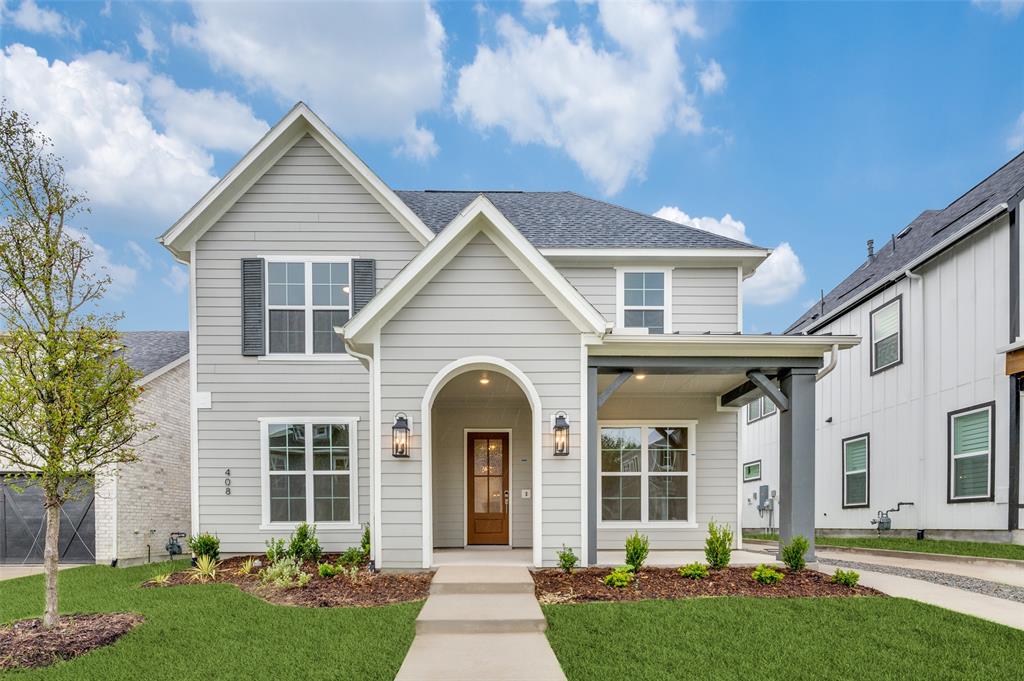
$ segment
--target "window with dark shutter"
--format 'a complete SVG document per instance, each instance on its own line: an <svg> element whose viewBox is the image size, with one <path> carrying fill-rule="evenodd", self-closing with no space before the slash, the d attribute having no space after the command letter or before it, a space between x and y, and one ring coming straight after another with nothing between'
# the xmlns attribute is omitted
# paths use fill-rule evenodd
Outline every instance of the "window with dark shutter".
<svg viewBox="0 0 1024 681"><path fill-rule="evenodd" d="M373 297L376 293L375 261L371 259L354 259L352 263L352 313L354 317Z"/></svg>
<svg viewBox="0 0 1024 681"><path fill-rule="evenodd" d="M241 260L241 287L242 323L241 354L245 356L260 356L265 355L265 347L264 260L260 258L247 258Z"/></svg>

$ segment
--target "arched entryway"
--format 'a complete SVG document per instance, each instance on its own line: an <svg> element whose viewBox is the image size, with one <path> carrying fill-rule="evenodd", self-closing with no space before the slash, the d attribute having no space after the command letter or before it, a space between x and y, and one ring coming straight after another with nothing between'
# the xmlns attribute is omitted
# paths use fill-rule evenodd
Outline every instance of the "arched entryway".
<svg viewBox="0 0 1024 681"><path fill-rule="evenodd" d="M512 364L494 357L471 357L449 364L434 377L425 393L422 406L423 510L423 566L432 566L434 548L460 548L482 546L531 549L532 563L540 564L540 511L541 401L529 377Z"/></svg>

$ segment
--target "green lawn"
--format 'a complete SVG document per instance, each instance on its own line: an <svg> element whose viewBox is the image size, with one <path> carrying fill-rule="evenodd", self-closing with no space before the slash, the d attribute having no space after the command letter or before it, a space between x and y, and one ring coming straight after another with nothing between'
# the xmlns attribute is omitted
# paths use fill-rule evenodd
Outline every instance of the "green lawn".
<svg viewBox="0 0 1024 681"><path fill-rule="evenodd" d="M811 599L729 598L545 606L550 642L570 681L591 681L707 679L711 680L804 679L986 679L1021 679L1024 668L1024 632L908 600L889 598Z"/></svg>
<svg viewBox="0 0 1024 681"><path fill-rule="evenodd" d="M90 679L146 681L193 679L360 679L393 679L414 637L414 621L422 604L416 603L374 608L303 608L272 605L228 585L199 585L141 589L138 584L153 575L171 570L167 564L121 569L93 565L60 572L61 612L129 611L142 613L147 621L111 646L47 668L10 674L17 679ZM0 582L0 622L40 616L43 605L42 576Z"/></svg>
<svg viewBox="0 0 1024 681"><path fill-rule="evenodd" d="M1024 560L1024 545L997 543L924 539L897 537L841 537L819 536L815 540L817 546L829 546L895 550L937 554L970 556L1006 559ZM778 534L744 534L743 539L778 541Z"/></svg>

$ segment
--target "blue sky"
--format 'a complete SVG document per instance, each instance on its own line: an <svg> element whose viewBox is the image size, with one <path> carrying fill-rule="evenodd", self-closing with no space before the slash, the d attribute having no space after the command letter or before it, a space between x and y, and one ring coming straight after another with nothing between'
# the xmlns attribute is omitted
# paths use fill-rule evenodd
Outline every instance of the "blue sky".
<svg viewBox="0 0 1024 681"><path fill-rule="evenodd" d="M549 3L245 4L0 1L0 90L10 105L32 115L67 159L71 178L91 196L93 212L81 220L115 282L105 306L125 313L123 329L187 328L186 274L154 240L299 98L310 104L385 181L395 188L568 189L778 249L746 289L745 322L747 332L781 330L864 259L866 238L883 241L927 208L941 208L1024 148L1024 58L1015 52L1024 28L1021 2L937 3Z"/></svg>

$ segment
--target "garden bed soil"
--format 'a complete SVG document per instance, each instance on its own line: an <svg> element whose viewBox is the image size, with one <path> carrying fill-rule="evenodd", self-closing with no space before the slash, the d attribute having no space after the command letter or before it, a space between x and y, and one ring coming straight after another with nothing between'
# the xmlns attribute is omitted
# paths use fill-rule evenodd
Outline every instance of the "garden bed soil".
<svg viewBox="0 0 1024 681"><path fill-rule="evenodd" d="M570 575L554 568L533 571L536 595L542 603L576 603L602 601L628 601L726 596L767 597L771 598L809 597L883 596L881 592L861 585L853 588L832 583L830 576L808 569L797 572L779 569L786 577L775 585L765 585L752 580L752 567L732 567L710 572L707 578L696 580L683 577L673 568L651 568L642 568L630 586L618 588L603 585L602 578L610 572L611 568L592 568L578 569Z"/></svg>
<svg viewBox="0 0 1024 681"><path fill-rule="evenodd" d="M254 568L250 575L240 575L238 569L248 556L227 558L219 564L215 578L205 583L233 584L241 589L273 604L309 607L369 607L417 601L427 598L433 572L402 573L380 572L375 574L363 567L354 581L345 575L320 577L316 562L306 562L301 569L313 577L305 587L280 588L271 584L261 584L258 574L261 568ZM196 583L188 569L170 574L168 586ZM325 555L320 561L335 563L337 555ZM251 556L262 561L264 567L268 564L264 556ZM160 586L148 581L145 586L155 587Z"/></svg>
<svg viewBox="0 0 1024 681"><path fill-rule="evenodd" d="M142 622L144 618L140 615L132 613L100 613L62 616L55 627L49 630L43 629L41 619L31 619L18 621L0 627L0 671L18 668L36 668L48 666L59 660L67 660L104 646L110 645Z"/></svg>

